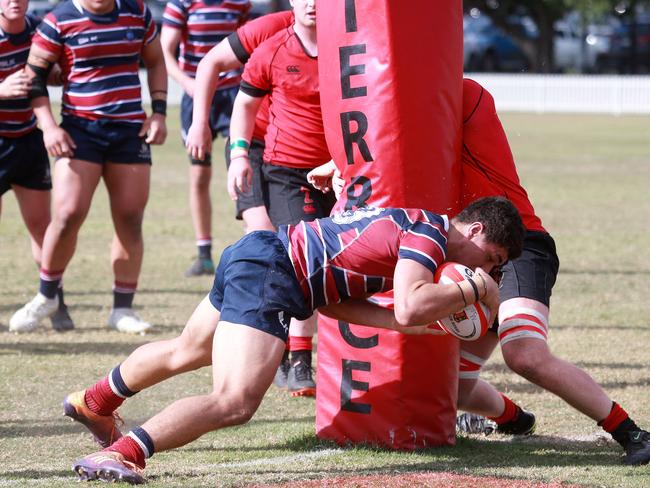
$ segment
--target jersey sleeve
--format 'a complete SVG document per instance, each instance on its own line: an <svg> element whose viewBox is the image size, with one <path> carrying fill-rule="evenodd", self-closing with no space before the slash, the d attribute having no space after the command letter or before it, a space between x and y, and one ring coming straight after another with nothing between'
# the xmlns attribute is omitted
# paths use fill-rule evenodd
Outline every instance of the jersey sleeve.
<svg viewBox="0 0 650 488"><path fill-rule="evenodd" d="M263 97L270 92L272 88L271 69L271 64L273 59L269 47L271 46L264 42L259 48L255 50L246 65L244 71L240 88L246 94L253 97Z"/></svg>
<svg viewBox="0 0 650 488"><path fill-rule="evenodd" d="M157 27L153 19L152 13L147 5L145 4L143 12L143 16L145 33L143 43L144 45L148 45L156 39L157 33Z"/></svg>
<svg viewBox="0 0 650 488"><path fill-rule="evenodd" d="M287 27L293 23L293 15L291 11L283 11L262 16L247 23L238 29L228 37L229 43L238 59L242 64L246 64L252 53L257 47L267 39L282 29Z"/></svg>
<svg viewBox="0 0 650 488"><path fill-rule="evenodd" d="M32 39L32 43L50 54L54 55L57 59L61 56L63 49L63 41L61 35L61 33L56 16L51 12L46 16L38 27Z"/></svg>
<svg viewBox="0 0 650 488"><path fill-rule="evenodd" d="M443 219L442 221L428 219L426 220L419 220L413 223L404 234L401 240L398 255L399 259L411 259L421 264L435 274L437 268L446 258L447 233Z"/></svg>
<svg viewBox="0 0 650 488"><path fill-rule="evenodd" d="M181 0L169 0L166 4L163 14L162 25L178 29L183 29L186 25L188 14L187 10Z"/></svg>

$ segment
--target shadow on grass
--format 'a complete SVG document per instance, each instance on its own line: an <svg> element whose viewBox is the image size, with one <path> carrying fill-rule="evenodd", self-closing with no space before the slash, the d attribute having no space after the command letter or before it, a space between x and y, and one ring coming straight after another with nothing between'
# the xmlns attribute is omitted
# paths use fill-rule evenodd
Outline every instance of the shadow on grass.
<svg viewBox="0 0 650 488"><path fill-rule="evenodd" d="M129 354L138 347L150 341L151 339L147 340L140 338L136 341L131 341L123 343L119 342L65 342L15 343L0 343L0 356L26 354L38 356L82 354L89 354L110 355L125 356Z"/></svg>
<svg viewBox="0 0 650 488"><path fill-rule="evenodd" d="M0 479L4 481L19 480L40 480L48 478L58 478L63 477L72 479L70 470L40 470L30 469L32 470L16 471L6 471L2 472L2 476Z"/></svg>
<svg viewBox="0 0 650 488"><path fill-rule="evenodd" d="M0 438L19 438L32 437L35 439L72 434L78 434L84 430L84 427L77 423L71 421L62 415L61 417L54 418L50 420L44 419L30 419L16 420L0 421Z"/></svg>
<svg viewBox="0 0 650 488"><path fill-rule="evenodd" d="M583 275L604 275L608 276L617 275L622 275L626 276L633 275L650 275L650 270L636 269L631 269L627 270L621 269L604 269L600 270L594 269L567 269L561 268L558 274Z"/></svg>

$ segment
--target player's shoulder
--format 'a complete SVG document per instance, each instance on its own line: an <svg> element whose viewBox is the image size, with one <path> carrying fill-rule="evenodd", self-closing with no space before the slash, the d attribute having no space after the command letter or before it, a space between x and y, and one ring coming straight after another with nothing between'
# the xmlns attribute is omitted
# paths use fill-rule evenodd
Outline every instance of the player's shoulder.
<svg viewBox="0 0 650 488"><path fill-rule="evenodd" d="M293 31L290 27L286 27L277 32L259 44L252 52L249 63L260 63L272 65L279 55L284 51L286 51L288 41L292 38Z"/></svg>

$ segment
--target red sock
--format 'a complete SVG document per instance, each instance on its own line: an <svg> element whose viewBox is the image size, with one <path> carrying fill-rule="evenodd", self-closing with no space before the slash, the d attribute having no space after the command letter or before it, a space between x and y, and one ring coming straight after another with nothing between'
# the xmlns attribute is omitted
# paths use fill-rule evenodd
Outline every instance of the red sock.
<svg viewBox="0 0 650 488"><path fill-rule="evenodd" d="M144 469L146 464L144 452L137 442L129 435L126 435L117 440L117 441L103 451L108 451L117 452L123 455L127 461L129 461Z"/></svg>
<svg viewBox="0 0 650 488"><path fill-rule="evenodd" d="M516 419L518 415L520 408L505 395L503 393L499 393L504 401L505 405L503 413L497 417L487 417L500 425L511 421Z"/></svg>
<svg viewBox="0 0 650 488"><path fill-rule="evenodd" d="M607 417L599 422L598 421L598 425L602 427L606 432L611 433L615 431L620 425L624 421L630 417L627 412L614 401L613 403L612 409Z"/></svg>
<svg viewBox="0 0 650 488"><path fill-rule="evenodd" d="M292 352L297 351L312 351L313 347L313 339L311 336L307 337L294 336L290 336L290 339L288 343L288 350Z"/></svg>
<svg viewBox="0 0 650 488"><path fill-rule="evenodd" d="M107 376L86 390L85 397L85 401L89 409L93 412L99 415L106 416L111 415L123 403L124 399L113 392L110 386L108 376Z"/></svg>

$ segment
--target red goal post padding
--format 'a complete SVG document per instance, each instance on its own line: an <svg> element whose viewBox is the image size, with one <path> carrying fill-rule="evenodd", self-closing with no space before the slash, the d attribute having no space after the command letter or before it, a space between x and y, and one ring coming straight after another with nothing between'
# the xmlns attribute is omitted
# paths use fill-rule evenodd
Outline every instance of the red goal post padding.
<svg viewBox="0 0 650 488"><path fill-rule="evenodd" d="M346 187L336 210L352 209L362 205L420 207L440 213L456 213L460 190L460 170L459 163L462 123L462 0L328 0L317 3L320 92L326 138L334 160L346 180ZM455 339L405 336L388 331L344 325L322 317L319 323L318 363L317 436L342 443L370 442L400 449L452 444L455 439L455 410L457 390L458 344Z"/></svg>

